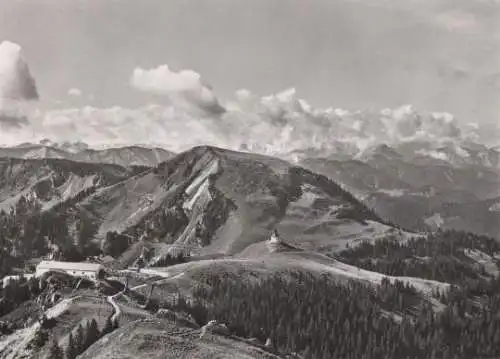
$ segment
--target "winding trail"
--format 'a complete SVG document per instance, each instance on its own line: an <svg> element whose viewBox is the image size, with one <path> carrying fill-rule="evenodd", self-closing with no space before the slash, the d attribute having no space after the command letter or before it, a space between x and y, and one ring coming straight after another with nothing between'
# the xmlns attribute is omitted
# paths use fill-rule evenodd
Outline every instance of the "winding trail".
<svg viewBox="0 0 500 359"><path fill-rule="evenodd" d="M110 320L114 321L118 321L118 319L122 313L120 306L115 300L121 296L125 298L130 301L125 292L128 290L134 291L138 289L161 284L167 281L184 275L184 272L178 274L172 277L169 272L165 272L148 269L142 269L141 273L154 276L155 275L162 278L150 283L140 284L133 287L126 289L125 283L121 283L125 286L123 290L113 295L107 297L107 301L112 305L114 309L114 313Z"/></svg>
<svg viewBox="0 0 500 359"><path fill-rule="evenodd" d="M112 317L111 318L112 322L117 322L119 317L121 314L121 310L117 303L115 302L115 298L117 298L125 293L126 289L125 287L123 290L113 295L109 296L107 296L107 301L112 305L114 309L114 313Z"/></svg>

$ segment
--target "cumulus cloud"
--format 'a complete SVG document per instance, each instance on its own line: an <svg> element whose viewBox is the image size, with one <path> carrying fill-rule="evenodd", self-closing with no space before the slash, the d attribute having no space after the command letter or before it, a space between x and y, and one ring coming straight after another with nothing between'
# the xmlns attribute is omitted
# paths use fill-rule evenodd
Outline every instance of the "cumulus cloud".
<svg viewBox="0 0 500 359"><path fill-rule="evenodd" d="M7 41L5 41L0 44L0 97L4 99L9 99L18 101L23 100L34 100L38 99L38 94L35 81L31 74L28 66L22 54L22 50L20 46L14 43Z"/></svg>
<svg viewBox="0 0 500 359"><path fill-rule="evenodd" d="M210 86L202 81L199 74L191 70L182 70L178 72L173 71L166 65L162 65L156 68L148 69L136 68L131 75L130 82L131 86L140 91L153 93L163 95L168 95L175 103L188 109L194 106L195 109L200 110L209 114L221 114L226 110L221 106L217 97Z"/></svg>
<svg viewBox="0 0 500 359"><path fill-rule="evenodd" d="M19 128L28 124L28 114L29 106L27 102L33 100L37 100L38 96L35 81L31 75L28 65L22 55L22 50L20 46L11 42L5 41L0 44L0 125L3 131L7 131Z"/></svg>
<svg viewBox="0 0 500 359"><path fill-rule="evenodd" d="M68 90L68 95L74 97L80 97L82 95L82 91L80 89L76 88L72 88Z"/></svg>

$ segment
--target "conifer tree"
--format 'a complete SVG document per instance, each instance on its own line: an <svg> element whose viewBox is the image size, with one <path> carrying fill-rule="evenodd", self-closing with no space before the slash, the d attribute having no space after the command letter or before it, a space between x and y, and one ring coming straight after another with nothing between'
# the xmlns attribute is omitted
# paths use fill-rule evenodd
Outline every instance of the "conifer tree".
<svg viewBox="0 0 500 359"><path fill-rule="evenodd" d="M99 339L100 334L98 326L96 321L93 317L92 319L87 325L86 330L86 334L85 349L86 349L95 342Z"/></svg>
<svg viewBox="0 0 500 359"><path fill-rule="evenodd" d="M53 339L50 345L48 354L47 359L64 359L64 355L62 350L55 339Z"/></svg>
<svg viewBox="0 0 500 359"><path fill-rule="evenodd" d="M74 338L75 340L75 346L77 350L78 353L82 353L84 350L85 345L86 341L86 338L84 329L81 323L80 323L77 328L76 333Z"/></svg>
<svg viewBox="0 0 500 359"><path fill-rule="evenodd" d="M71 332L69 335L68 341L68 345L66 349L66 358L69 359L75 359L79 353L78 350L77 346L75 342L75 338L73 336Z"/></svg>
<svg viewBox="0 0 500 359"><path fill-rule="evenodd" d="M113 317L111 315L107 317L103 329L102 327L101 336L103 336L112 332L114 328L114 326L111 318Z"/></svg>

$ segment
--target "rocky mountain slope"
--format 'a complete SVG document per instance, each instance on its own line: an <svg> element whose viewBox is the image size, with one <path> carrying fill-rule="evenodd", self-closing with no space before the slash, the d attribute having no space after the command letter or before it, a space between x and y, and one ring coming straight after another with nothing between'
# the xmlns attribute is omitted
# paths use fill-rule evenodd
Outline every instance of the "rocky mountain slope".
<svg viewBox="0 0 500 359"><path fill-rule="evenodd" d="M446 229L461 229L496 237L500 236L500 218L495 210L500 190L500 172L495 164L494 157L486 161L473 160L472 155L465 157L466 162L457 162L453 163L427 155L417 155L423 149L407 145L394 148L383 145L368 151L359 160L349 159L339 160L332 157L308 158L301 161L301 165L315 172L320 173L348 188L359 199L383 218L406 228L421 230L441 228Z"/></svg>
<svg viewBox="0 0 500 359"><path fill-rule="evenodd" d="M0 208L7 211L16 206L20 200L32 202L43 209L47 209L59 203L64 202L79 195L80 193L118 182L130 176L132 171L122 167L113 165L76 163L71 161L55 159L32 159L0 158Z"/></svg>
<svg viewBox="0 0 500 359"><path fill-rule="evenodd" d="M64 252L90 254L106 247L106 252L115 256L119 255L131 245L141 240L151 244L156 252L152 261L158 261L174 248L204 254L237 254L250 245L265 240L272 229L277 228L294 244L326 253L338 250L353 242L396 234L402 236L410 235L382 222L380 218L332 181L324 177L276 158L230 151L202 145L180 154L154 167L137 167L129 168L108 164L83 163L57 159L1 159L0 205L3 210L0 219L5 227L3 253L11 257L42 255L52 251L54 245Z"/></svg>
<svg viewBox="0 0 500 359"><path fill-rule="evenodd" d="M286 235L290 242L312 249L328 251L339 247L343 248L347 242L371 238L397 232L395 228L381 223L379 218L333 182L324 177L274 158L240 153L209 147L197 147L157 166L112 186L101 189L76 205L74 209L90 217L99 227L97 237L103 237L108 231L115 230L134 237L141 236L146 239L191 248L198 248L204 253L236 254L250 245L263 240L273 228L277 228Z"/></svg>

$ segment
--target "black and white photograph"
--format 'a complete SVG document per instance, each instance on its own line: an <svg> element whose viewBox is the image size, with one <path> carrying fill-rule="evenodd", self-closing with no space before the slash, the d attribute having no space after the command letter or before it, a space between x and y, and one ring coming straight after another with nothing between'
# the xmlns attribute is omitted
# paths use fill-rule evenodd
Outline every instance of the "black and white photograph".
<svg viewBox="0 0 500 359"><path fill-rule="evenodd" d="M0 0L0 359L500 359L500 0Z"/></svg>

